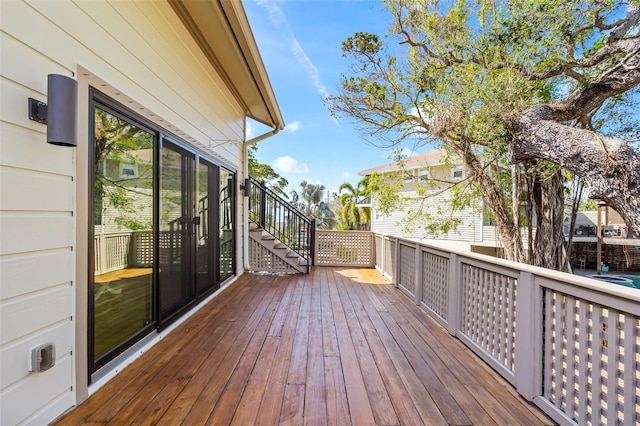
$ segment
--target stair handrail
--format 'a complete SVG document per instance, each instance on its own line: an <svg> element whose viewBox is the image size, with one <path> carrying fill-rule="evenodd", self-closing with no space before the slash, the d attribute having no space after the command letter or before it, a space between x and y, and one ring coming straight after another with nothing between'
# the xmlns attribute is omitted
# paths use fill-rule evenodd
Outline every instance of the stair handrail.
<svg viewBox="0 0 640 426"><path fill-rule="evenodd" d="M250 176L249 206L250 219L253 221L307 261L308 266L313 265L314 257L316 219L307 217L288 201L269 188L262 182Z"/></svg>

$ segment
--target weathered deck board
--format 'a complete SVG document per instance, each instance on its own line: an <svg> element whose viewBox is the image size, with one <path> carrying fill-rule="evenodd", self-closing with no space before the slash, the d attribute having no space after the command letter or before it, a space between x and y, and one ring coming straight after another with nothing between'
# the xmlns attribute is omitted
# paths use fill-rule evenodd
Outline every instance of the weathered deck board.
<svg viewBox="0 0 640 426"><path fill-rule="evenodd" d="M82 404L59 420L57 424L258 424L263 425L286 424L354 424L553 424L551 420L517 395L514 389L401 293L386 282L375 270L316 267L310 275L282 275L274 276L245 274Z"/></svg>

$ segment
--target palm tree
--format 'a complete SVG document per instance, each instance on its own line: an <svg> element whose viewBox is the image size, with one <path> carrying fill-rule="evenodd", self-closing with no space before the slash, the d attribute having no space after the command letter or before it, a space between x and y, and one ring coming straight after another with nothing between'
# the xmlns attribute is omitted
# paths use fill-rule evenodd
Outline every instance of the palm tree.
<svg viewBox="0 0 640 426"><path fill-rule="evenodd" d="M322 228L330 228L333 223L333 214L326 203L322 201L324 197L325 186L321 184L313 184L309 183L304 179L300 184L301 188L301 192L292 191L290 195L292 204L302 213L308 216L316 218L318 222L318 226Z"/></svg>
<svg viewBox="0 0 640 426"><path fill-rule="evenodd" d="M361 208L357 206L370 195L369 180L367 176L359 181L355 187L347 182L341 184L338 190L340 203L342 207L341 212L341 218L344 225L349 229L355 229L359 223L370 223L370 208Z"/></svg>

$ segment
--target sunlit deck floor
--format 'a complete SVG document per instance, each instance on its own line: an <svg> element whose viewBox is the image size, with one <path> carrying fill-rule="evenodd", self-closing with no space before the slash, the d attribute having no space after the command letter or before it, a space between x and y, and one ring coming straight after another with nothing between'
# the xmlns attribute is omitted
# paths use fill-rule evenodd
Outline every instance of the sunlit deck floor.
<svg viewBox="0 0 640 426"><path fill-rule="evenodd" d="M301 424L360 425L474 424L479 425L552 424L551 420L516 394L515 390L374 270L315 267L312 274L287 276L245 274L87 400L60 420L59 424L144 424L189 425L206 423L215 425L238 424Z"/></svg>

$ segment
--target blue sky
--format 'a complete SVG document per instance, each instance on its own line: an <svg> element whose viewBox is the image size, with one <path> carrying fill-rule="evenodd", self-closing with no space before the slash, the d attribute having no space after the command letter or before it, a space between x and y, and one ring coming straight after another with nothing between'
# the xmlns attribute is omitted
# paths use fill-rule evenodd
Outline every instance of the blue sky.
<svg viewBox="0 0 640 426"><path fill-rule="evenodd" d="M361 179L358 172L390 162L391 151L375 147L356 131L353 122L345 118L333 119L322 98L338 92L341 73L349 74L347 59L342 57L341 42L358 31L386 35L391 16L380 0L243 0L243 4L286 124L285 130L259 143L257 157L259 161L270 165L289 181L288 191L299 190L301 180L324 185L328 191L335 191L343 181L355 184ZM254 125L250 130L250 138L266 131ZM425 152L433 148L427 146L416 149L415 154ZM405 155L411 155L412 145L405 148Z"/></svg>
<svg viewBox="0 0 640 426"><path fill-rule="evenodd" d="M373 0L244 0L243 3L286 124L285 130L259 143L257 157L260 162L268 164L289 181L288 191L300 189L299 183L304 180L325 185L328 191L335 191L343 181L355 184L361 179L357 172L390 162L391 151L371 146L355 129L353 123L346 119L333 119L322 98L337 93L341 74L348 71L348 61L342 57L341 42L358 31L385 34L388 27L389 13L384 11L382 2ZM252 126L253 137L265 130Z"/></svg>

